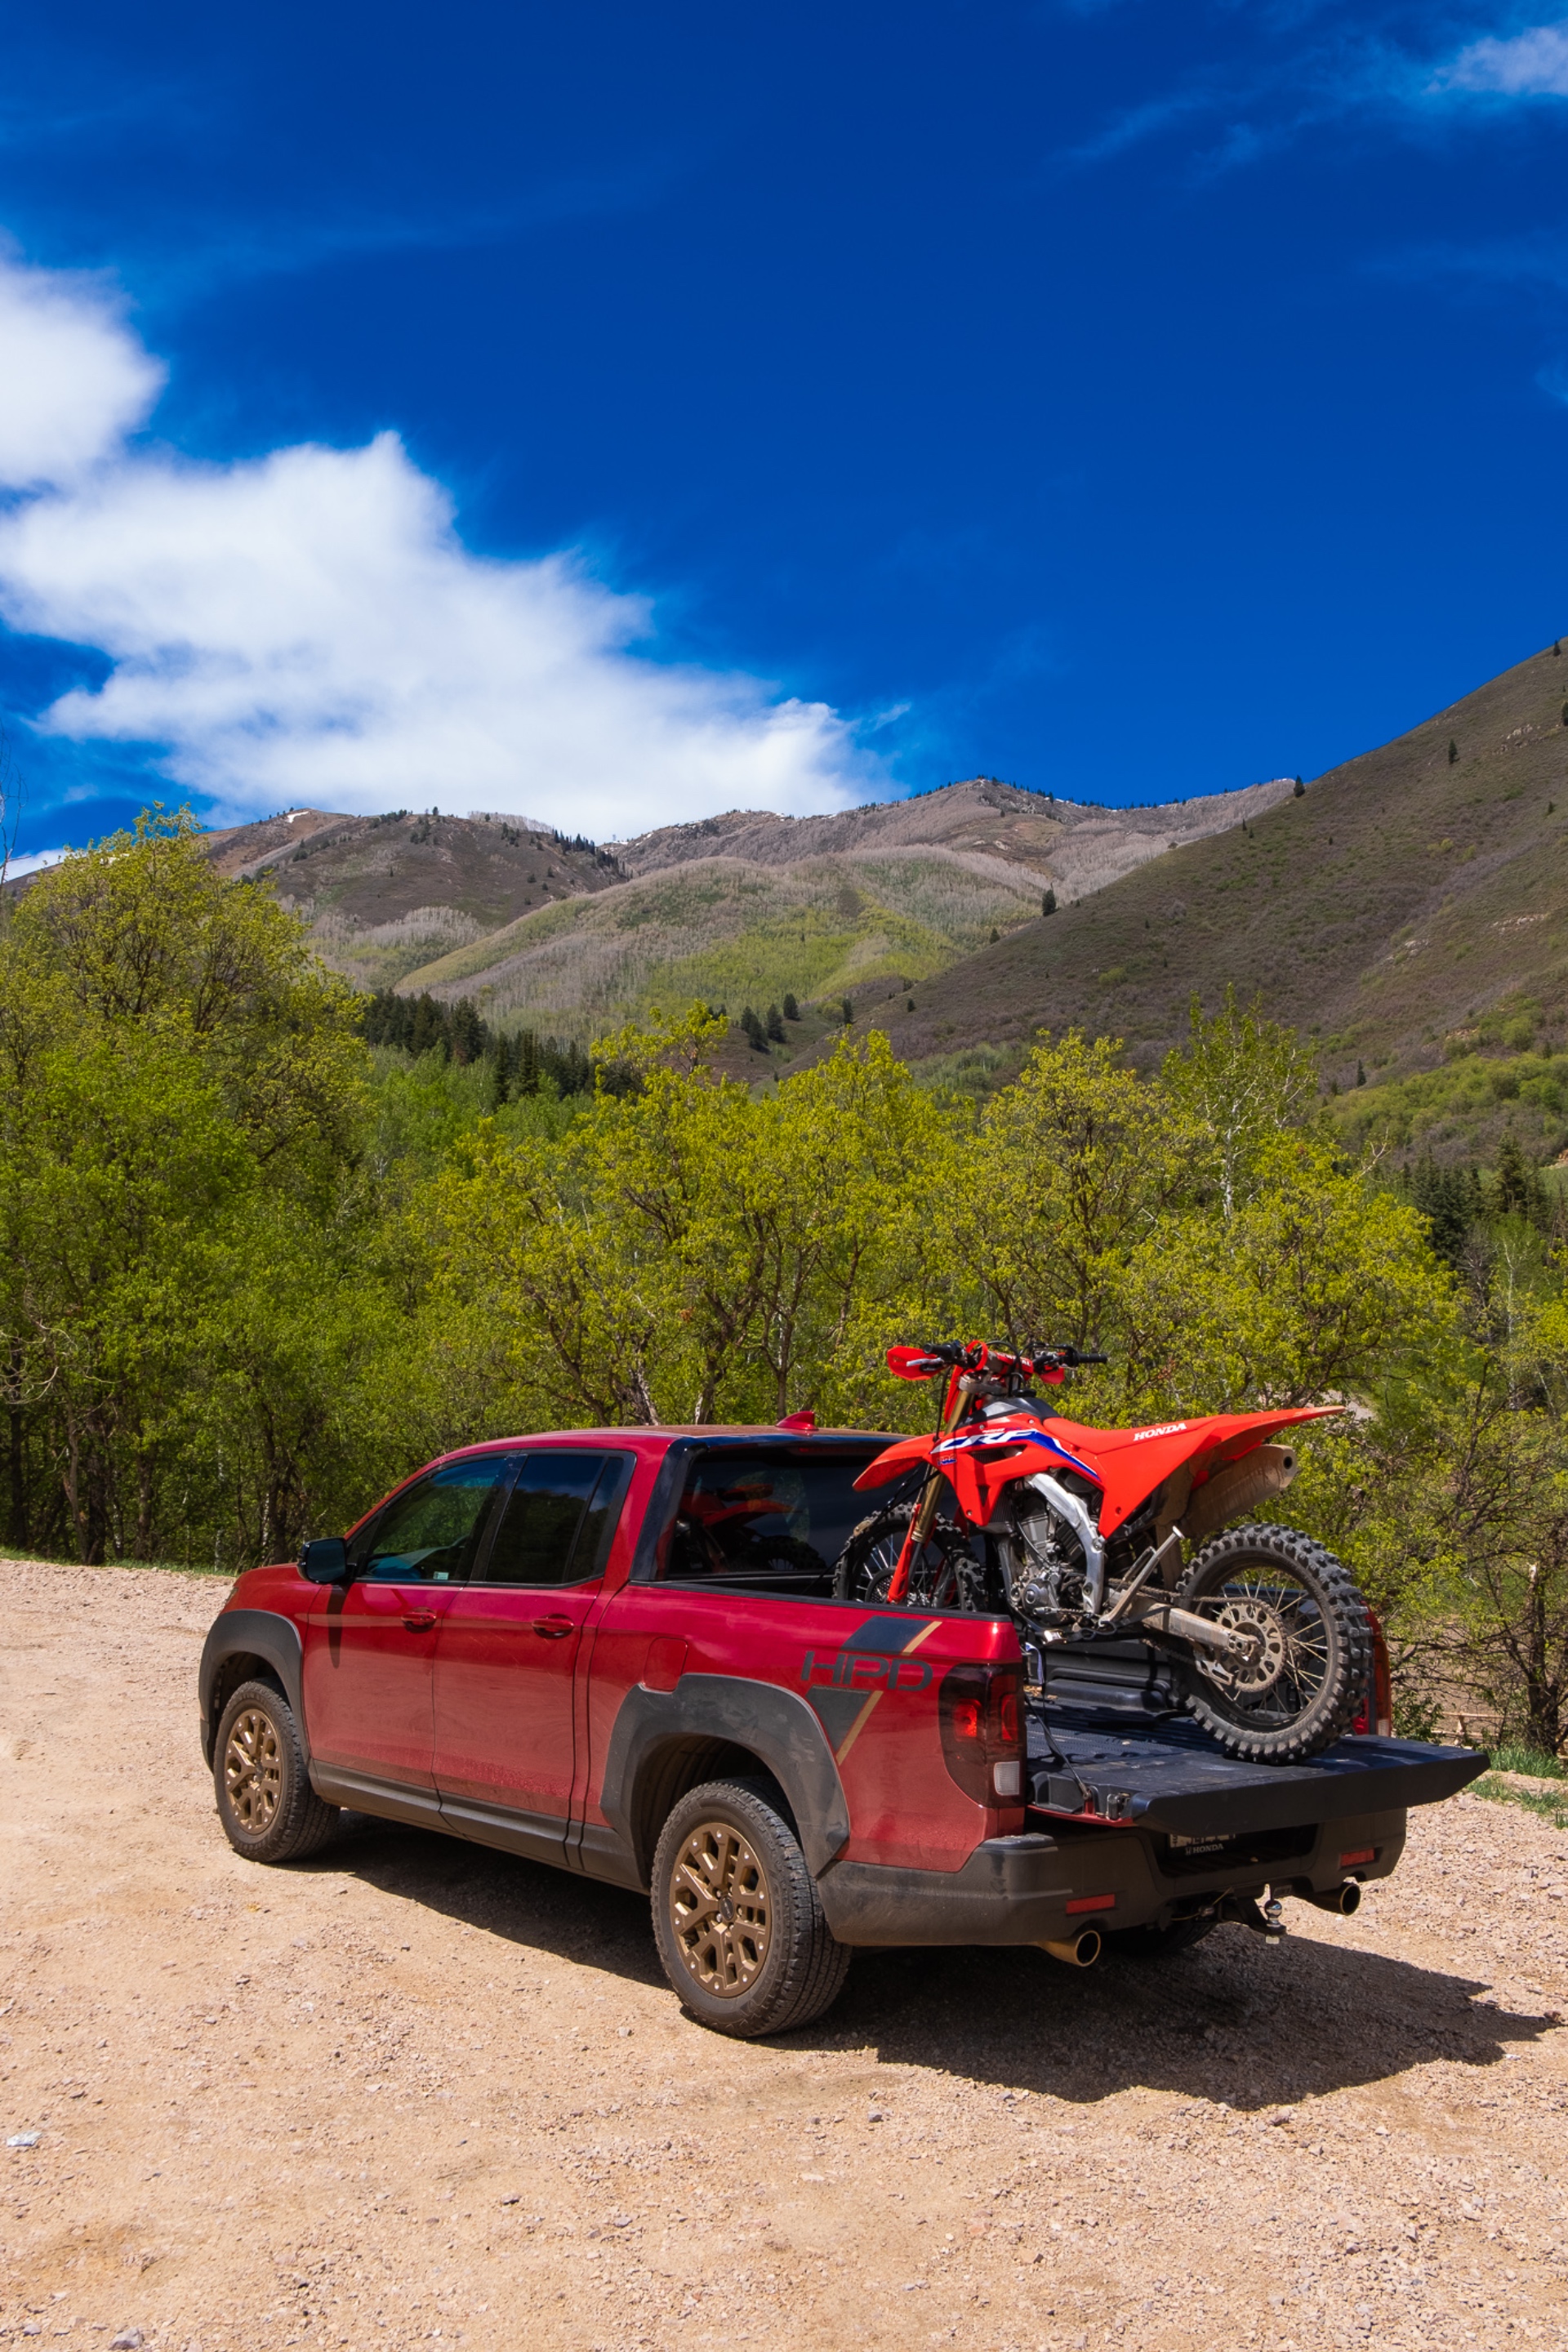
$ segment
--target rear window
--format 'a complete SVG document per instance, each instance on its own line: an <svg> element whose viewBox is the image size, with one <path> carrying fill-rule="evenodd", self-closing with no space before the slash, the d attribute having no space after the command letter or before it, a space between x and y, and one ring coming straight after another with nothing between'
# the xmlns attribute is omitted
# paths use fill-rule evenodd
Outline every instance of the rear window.
<svg viewBox="0 0 1568 2352"><path fill-rule="evenodd" d="M856 1493L853 1481L883 1447L879 1442L845 1453L784 1448L714 1447L695 1457L689 1470L659 1575L665 1582L789 1591L806 1596L830 1598L834 1567L854 1528L874 1505L874 1499Z"/></svg>

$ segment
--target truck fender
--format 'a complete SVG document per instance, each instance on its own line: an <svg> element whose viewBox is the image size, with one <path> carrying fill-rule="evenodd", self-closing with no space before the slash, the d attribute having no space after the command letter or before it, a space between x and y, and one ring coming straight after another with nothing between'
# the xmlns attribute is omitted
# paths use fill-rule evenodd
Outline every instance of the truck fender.
<svg viewBox="0 0 1568 2352"><path fill-rule="evenodd" d="M657 1769L659 1750L695 1741L734 1746L752 1753L779 1784L790 1807L809 1869L818 1877L842 1850L850 1833L849 1812L839 1773L818 1717L803 1698L777 1685L739 1677L687 1674L670 1692L655 1692L639 1685L628 1692L617 1712L607 1751L599 1800L602 1811L637 1864L643 1885L648 1882L655 1845L668 1806L650 1822L642 1799L647 1773Z"/></svg>
<svg viewBox="0 0 1568 2352"><path fill-rule="evenodd" d="M302 1700L302 1645L299 1629L290 1619L272 1612L240 1609L221 1613L207 1633L201 1661L198 1687L204 1758L211 1767L221 1705L215 1708L214 1695L247 1676L224 1672L225 1667L240 1659L254 1662L277 1675L294 1715L308 1764L310 1749Z"/></svg>

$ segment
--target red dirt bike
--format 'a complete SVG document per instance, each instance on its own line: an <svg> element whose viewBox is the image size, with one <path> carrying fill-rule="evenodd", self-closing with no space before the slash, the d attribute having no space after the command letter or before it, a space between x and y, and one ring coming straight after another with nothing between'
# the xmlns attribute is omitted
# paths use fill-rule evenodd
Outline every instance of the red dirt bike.
<svg viewBox="0 0 1568 2352"><path fill-rule="evenodd" d="M1296 1763L1326 1748L1348 1728L1362 1705L1373 1654L1370 1612L1342 1563L1300 1531L1258 1522L1226 1528L1284 1489L1295 1474L1295 1454L1266 1439L1341 1408L1305 1407L1104 1431L1051 1414L1030 1391L1031 1380L1059 1385L1068 1369L1107 1360L1067 1347L1020 1357L978 1344L889 1349L889 1369L909 1381L947 1377L937 1431L889 1445L854 1482L862 1490L910 1480L906 1495L859 1524L835 1568L837 1598L878 1604L1010 1612L1041 1682L1044 1651L1056 1643L1137 1636L1165 1659L1188 1709L1232 1756L1259 1762ZM957 1502L957 1518L941 1514L944 1487ZM1184 1570L1183 1544L1198 1547Z"/></svg>

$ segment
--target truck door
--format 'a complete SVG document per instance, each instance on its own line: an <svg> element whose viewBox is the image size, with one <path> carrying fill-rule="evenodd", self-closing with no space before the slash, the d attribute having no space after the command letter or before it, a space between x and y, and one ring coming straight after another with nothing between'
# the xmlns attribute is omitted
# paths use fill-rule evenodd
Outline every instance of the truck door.
<svg viewBox="0 0 1568 2352"><path fill-rule="evenodd" d="M314 1761L334 1772L434 1793L433 1671L438 1626L478 1553L511 1468L512 1456L478 1456L449 1465L404 1489L351 1544L351 1580L328 1590L306 1623L303 1675L306 1718Z"/></svg>
<svg viewBox="0 0 1568 2352"><path fill-rule="evenodd" d="M435 1666L435 1774L444 1822L463 1834L559 1864L564 1862L574 1773L574 1679L585 1623L598 1601L604 1570L635 1457L596 1446L535 1447L522 1454L494 1535L463 1590L452 1594L443 1614Z"/></svg>

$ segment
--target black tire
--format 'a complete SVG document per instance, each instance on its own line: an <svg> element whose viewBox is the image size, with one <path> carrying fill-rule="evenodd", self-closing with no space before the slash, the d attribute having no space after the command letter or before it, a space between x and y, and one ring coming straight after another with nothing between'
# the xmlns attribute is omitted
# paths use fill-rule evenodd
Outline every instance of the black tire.
<svg viewBox="0 0 1568 2352"><path fill-rule="evenodd" d="M749 1779L703 1783L679 1801L667 1819L655 1854L652 1876L652 1924L661 1963L680 2000L699 2021L736 2038L753 2038L805 2025L825 2012L841 1991L852 1955L827 1928L815 1884L775 1783Z"/></svg>
<svg viewBox="0 0 1568 2352"><path fill-rule="evenodd" d="M985 1570L973 1558L963 1532L954 1521L938 1517L919 1558L913 1562L902 1606L973 1611L987 1607ZM839 1600L876 1604L885 1602L915 1504L903 1504L885 1508L858 1523L835 1566L834 1596Z"/></svg>
<svg viewBox="0 0 1568 2352"><path fill-rule="evenodd" d="M1282 1526L1247 1525L1216 1536L1200 1550L1174 1595L1178 1607L1243 1626L1257 1625L1266 1643L1249 1684L1231 1674L1217 1654L1185 1667L1186 1706L1229 1755L1251 1762L1297 1763L1321 1752L1345 1733L1362 1704L1372 1665L1372 1633L1366 1605L1343 1563L1306 1535Z"/></svg>
<svg viewBox="0 0 1568 2352"><path fill-rule="evenodd" d="M234 1690L223 1709L214 1749L214 1779L218 1815L232 1848L248 1860L269 1864L300 1860L322 1848L339 1824L340 1810L322 1801L310 1787L300 1730L288 1701L275 1685L253 1679Z"/></svg>
<svg viewBox="0 0 1568 2352"><path fill-rule="evenodd" d="M1137 1960L1163 1959L1174 1957L1189 1949L1212 1932L1217 1922L1212 1919L1196 1918L1174 1922L1163 1927L1153 1925L1107 1932L1104 1937L1105 1948L1112 1955Z"/></svg>

